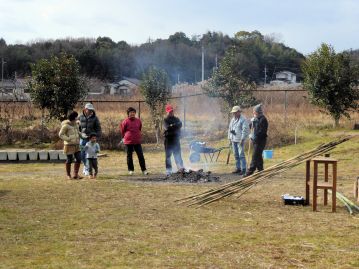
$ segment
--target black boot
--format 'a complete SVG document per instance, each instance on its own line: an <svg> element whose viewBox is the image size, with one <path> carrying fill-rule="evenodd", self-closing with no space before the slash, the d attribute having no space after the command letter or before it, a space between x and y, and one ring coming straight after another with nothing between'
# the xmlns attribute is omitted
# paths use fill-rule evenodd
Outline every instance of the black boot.
<svg viewBox="0 0 359 269"><path fill-rule="evenodd" d="M252 170L248 170L246 174L243 176L247 177L250 176L255 172Z"/></svg>

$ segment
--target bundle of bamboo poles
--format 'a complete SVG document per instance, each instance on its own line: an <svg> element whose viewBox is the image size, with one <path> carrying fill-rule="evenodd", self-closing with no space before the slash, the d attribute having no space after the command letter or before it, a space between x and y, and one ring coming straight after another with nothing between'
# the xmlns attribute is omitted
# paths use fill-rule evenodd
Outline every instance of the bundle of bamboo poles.
<svg viewBox="0 0 359 269"><path fill-rule="evenodd" d="M344 204L344 205L347 209L351 216L352 215L356 213L359 213L359 206L357 206L357 205L342 194L338 192L336 192L336 198ZM328 193L332 194L331 190L328 190Z"/></svg>
<svg viewBox="0 0 359 269"><path fill-rule="evenodd" d="M288 170L302 163L315 157L323 154L334 149L338 145L349 140L353 136L345 136L345 137L320 145L316 148L275 165L240 180L225 184L219 187L209 190L205 192L186 197L182 199L177 200L177 202L186 204L189 206L195 206L200 207L214 202L229 196L236 194L240 197L241 196L253 187L259 183L272 177Z"/></svg>

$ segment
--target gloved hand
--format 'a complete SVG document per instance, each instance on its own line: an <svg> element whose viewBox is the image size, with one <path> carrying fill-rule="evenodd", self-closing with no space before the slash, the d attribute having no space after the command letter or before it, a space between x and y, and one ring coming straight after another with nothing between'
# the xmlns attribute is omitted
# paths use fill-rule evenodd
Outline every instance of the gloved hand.
<svg viewBox="0 0 359 269"><path fill-rule="evenodd" d="M119 147L124 144L124 140L122 138L121 140L118 144Z"/></svg>
<svg viewBox="0 0 359 269"><path fill-rule="evenodd" d="M236 134L235 130L230 130L230 133L234 135L236 135Z"/></svg>

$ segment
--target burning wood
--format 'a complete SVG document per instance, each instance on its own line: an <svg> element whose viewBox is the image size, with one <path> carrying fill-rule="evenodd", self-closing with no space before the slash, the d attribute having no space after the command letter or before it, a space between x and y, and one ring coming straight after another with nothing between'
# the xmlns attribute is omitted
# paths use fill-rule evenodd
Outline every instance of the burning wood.
<svg viewBox="0 0 359 269"><path fill-rule="evenodd" d="M218 182L220 181L219 177L215 176L212 175L210 171L206 172L203 171L203 169L201 169L197 171L192 170L184 171L179 171L175 173L173 173L167 176L162 180L165 180L177 182L200 183L211 182Z"/></svg>

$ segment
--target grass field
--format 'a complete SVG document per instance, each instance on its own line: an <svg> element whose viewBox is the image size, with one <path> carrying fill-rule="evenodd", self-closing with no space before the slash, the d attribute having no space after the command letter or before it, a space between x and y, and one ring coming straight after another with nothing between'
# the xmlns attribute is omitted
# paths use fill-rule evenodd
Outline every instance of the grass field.
<svg viewBox="0 0 359 269"><path fill-rule="evenodd" d="M330 203L326 208L322 204L322 197L320 193L318 212L312 212L311 207L284 206L280 196L285 193L304 195L304 169L303 165L256 187L239 199L231 197L199 209L185 207L174 202L178 198L206 190L219 184L184 184L147 182L140 175L136 161L137 176L127 177L124 151L107 151L109 156L100 159L100 174L98 180L69 181L64 179L64 164L0 164L0 268L206 268L359 268L359 217L349 215L342 204L338 203L337 213L331 213ZM354 138L335 149L330 155L339 160L338 175L338 190L353 200L352 189L354 180L359 174L357 162L359 155L359 138ZM264 162L267 167L342 135L346 130L314 130L301 133L301 143L274 149L274 159ZM164 153L152 145L145 145L145 156L151 179L161 176L164 171ZM239 179L229 173L234 165L233 157L229 166L225 165L226 154L222 154L218 162L208 168L226 181ZM188 161L188 153L184 144L184 159ZM223 141L214 145L222 145L227 142Z"/></svg>

